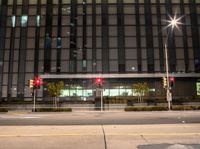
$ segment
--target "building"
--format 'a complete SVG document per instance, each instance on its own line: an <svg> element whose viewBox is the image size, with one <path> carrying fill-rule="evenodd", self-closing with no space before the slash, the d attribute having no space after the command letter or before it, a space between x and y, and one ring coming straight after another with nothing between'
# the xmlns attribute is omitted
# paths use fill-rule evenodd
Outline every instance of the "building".
<svg viewBox="0 0 200 149"><path fill-rule="evenodd" d="M0 97L6 98L30 99L32 90L27 86L28 80L33 79L37 75L41 76L44 82L63 80L65 83L65 88L62 97L88 97L93 96L95 88L95 78L102 77L103 79L104 96L134 96L132 85L137 82L147 82L150 87L150 94L152 98L165 98L165 91L162 86L162 77L166 75L164 46L167 42L170 75L175 77L175 84L172 90L174 98L198 98L200 94L200 79L200 1L198 0L0 0ZM168 25L165 20L169 20L169 16L183 17L181 20L182 24L179 30L175 29L172 33L169 29L163 30ZM45 85L38 92L38 98L42 98L46 96L46 89Z"/></svg>

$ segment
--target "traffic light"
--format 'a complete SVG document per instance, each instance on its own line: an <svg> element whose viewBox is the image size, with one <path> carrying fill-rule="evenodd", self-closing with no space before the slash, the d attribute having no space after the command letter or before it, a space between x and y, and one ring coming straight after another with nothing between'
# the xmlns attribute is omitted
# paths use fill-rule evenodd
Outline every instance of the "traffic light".
<svg viewBox="0 0 200 149"><path fill-rule="evenodd" d="M30 79L29 81L28 79L28 84L29 88L33 88L34 86L34 80Z"/></svg>
<svg viewBox="0 0 200 149"><path fill-rule="evenodd" d="M173 87L175 82L175 78L174 77L170 77L169 81L170 87Z"/></svg>
<svg viewBox="0 0 200 149"><path fill-rule="evenodd" d="M96 85L101 86L103 82L103 79L101 78L96 78L95 83Z"/></svg>
<svg viewBox="0 0 200 149"><path fill-rule="evenodd" d="M39 89L42 83L42 79L38 77L35 77L34 82L34 88Z"/></svg>
<svg viewBox="0 0 200 149"><path fill-rule="evenodd" d="M162 82L163 80L162 84L163 82L163 88L166 88L167 86L167 77L163 77L162 80L163 78Z"/></svg>

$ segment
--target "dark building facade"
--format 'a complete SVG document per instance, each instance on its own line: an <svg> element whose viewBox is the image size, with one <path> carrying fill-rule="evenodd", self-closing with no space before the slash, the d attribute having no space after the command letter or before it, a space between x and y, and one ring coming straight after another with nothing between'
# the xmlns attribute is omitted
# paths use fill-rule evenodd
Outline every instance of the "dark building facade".
<svg viewBox="0 0 200 149"><path fill-rule="evenodd" d="M172 91L175 98L193 97L198 98L200 94L200 79L200 0L0 0L0 98L9 98L30 99L32 90L27 87L28 80L37 75L41 76L45 82L51 81L62 80L65 82L65 88L62 97L92 97L95 88L94 78L99 77L103 77L104 96L134 96L133 84L139 82L146 82L149 84L151 97L165 97L165 91L162 86L162 77L165 76L165 57L164 46L167 42L170 75L175 77L175 84ZM172 33L169 29L163 29L169 24L164 20L169 20L169 16L173 16L182 17L179 30L175 28ZM45 84L38 92L38 97L43 98L46 94Z"/></svg>

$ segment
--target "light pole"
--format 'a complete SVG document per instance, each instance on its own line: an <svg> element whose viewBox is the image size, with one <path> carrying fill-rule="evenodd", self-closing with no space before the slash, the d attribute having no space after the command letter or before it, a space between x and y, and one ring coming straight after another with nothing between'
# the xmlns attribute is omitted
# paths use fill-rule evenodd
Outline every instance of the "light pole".
<svg viewBox="0 0 200 149"><path fill-rule="evenodd" d="M168 41L169 30L168 29L167 34L166 41L164 45L165 54L165 58L166 72L167 84L166 93L166 97L168 104L168 110L171 110L171 106L172 96L170 89L171 90L169 83L169 68L168 55L168 51L167 47ZM183 18L181 17L177 18L177 17L175 14L173 18L170 16L168 17L171 19L166 21L168 24L164 29L170 28L170 31L173 32L174 28L177 28L179 31L179 29L178 25L183 24L179 21Z"/></svg>

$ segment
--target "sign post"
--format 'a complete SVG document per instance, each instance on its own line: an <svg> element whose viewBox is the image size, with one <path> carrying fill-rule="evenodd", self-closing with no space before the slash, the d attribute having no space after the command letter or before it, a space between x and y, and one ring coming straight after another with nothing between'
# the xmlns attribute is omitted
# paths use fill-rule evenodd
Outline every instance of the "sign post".
<svg viewBox="0 0 200 149"><path fill-rule="evenodd" d="M33 106L33 112L35 112L35 108L36 106L35 107L36 97L36 89L33 89L33 97L34 95L33 103L34 101Z"/></svg>
<svg viewBox="0 0 200 149"><path fill-rule="evenodd" d="M168 105L168 109L171 110L171 104L172 98L172 94L168 88L167 91L167 97Z"/></svg>

